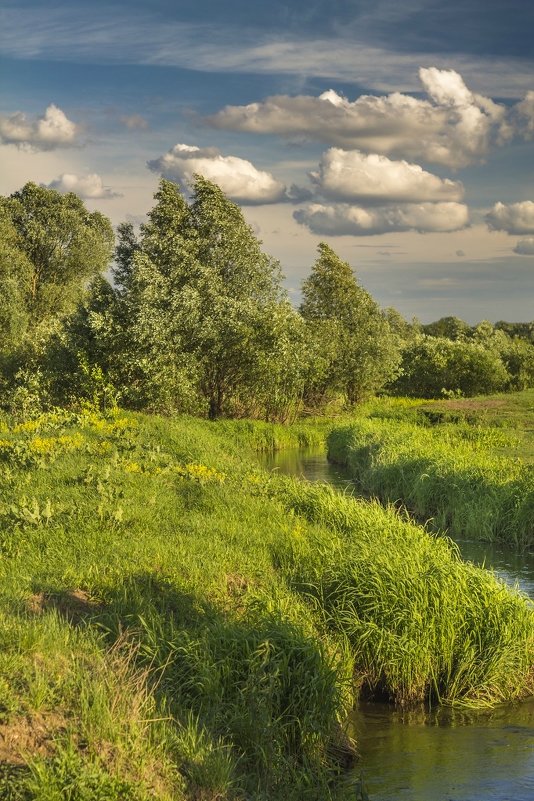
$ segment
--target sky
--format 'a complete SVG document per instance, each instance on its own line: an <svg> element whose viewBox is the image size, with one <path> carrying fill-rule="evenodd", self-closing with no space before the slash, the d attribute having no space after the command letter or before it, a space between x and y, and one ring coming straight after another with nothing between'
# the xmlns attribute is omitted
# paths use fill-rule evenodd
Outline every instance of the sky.
<svg viewBox="0 0 534 801"><path fill-rule="evenodd" d="M127 219L137 225L144 221L161 175L176 182L186 194L195 172L215 181L241 208L267 252L280 259L291 299L298 305L301 285L316 259L318 242L325 241L355 268L356 276L381 305L427 322L452 314L473 323L483 320L531 321L534 315L534 4L529 0L302 0L232 0L70 1L3 0L0 10L0 195L9 195L30 180L62 192L77 191L89 209L104 212L115 225Z"/></svg>

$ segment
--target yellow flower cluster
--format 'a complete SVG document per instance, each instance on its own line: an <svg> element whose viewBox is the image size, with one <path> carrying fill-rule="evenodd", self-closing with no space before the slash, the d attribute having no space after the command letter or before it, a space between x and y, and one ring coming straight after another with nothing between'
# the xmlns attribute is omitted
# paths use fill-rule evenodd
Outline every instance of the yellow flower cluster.
<svg viewBox="0 0 534 801"><path fill-rule="evenodd" d="M226 477L223 473L218 471L214 468L210 468L202 464L191 463L184 466L185 477L197 480L200 482L209 481L214 481L222 483Z"/></svg>
<svg viewBox="0 0 534 801"><path fill-rule="evenodd" d="M54 455L60 452L68 452L80 449L85 443L83 436L78 433L71 435L62 435L58 437L35 437L28 442L28 446L31 451L39 455Z"/></svg>
<svg viewBox="0 0 534 801"><path fill-rule="evenodd" d="M136 462L129 462L124 465L124 468L125 472L130 473L138 473L142 472L142 469L140 465Z"/></svg>
<svg viewBox="0 0 534 801"><path fill-rule="evenodd" d="M137 427L137 422L126 417L117 417L109 419L103 417L97 413L85 411L80 420L80 425L91 429L103 436L110 436L120 434Z"/></svg>
<svg viewBox="0 0 534 801"><path fill-rule="evenodd" d="M12 430L13 433L33 433L39 430L42 426L42 421L40 417L38 419L26 421L26 422L15 425Z"/></svg>

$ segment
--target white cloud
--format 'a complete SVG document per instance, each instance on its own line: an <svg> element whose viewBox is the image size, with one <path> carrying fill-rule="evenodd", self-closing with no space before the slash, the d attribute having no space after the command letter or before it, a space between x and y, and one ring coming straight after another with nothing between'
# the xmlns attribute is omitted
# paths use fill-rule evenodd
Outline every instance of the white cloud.
<svg viewBox="0 0 534 801"><path fill-rule="evenodd" d="M286 187L267 172L259 170L249 161L233 156L223 156L216 148L201 148L184 144L177 144L164 155L157 159L148 162L148 166L153 172L160 173L165 177L175 181L187 190L195 174L199 174L219 185L222 190L232 199L242 204L260 204L281 202L286 199Z"/></svg>
<svg viewBox="0 0 534 801"><path fill-rule="evenodd" d="M525 234L534 234L534 201L522 201L517 203L507 204L499 202L494 205L492 209L485 217L486 222L490 230L505 231L510 234L520 235Z"/></svg>
<svg viewBox="0 0 534 801"><path fill-rule="evenodd" d="M462 201L464 192L462 183L440 178L424 170L419 165L402 161L393 161L382 155L374 154L365 155L360 151L347 151L332 147L322 157L318 171L310 174L319 192L329 198L336 200L376 203L447 201Z"/></svg>
<svg viewBox="0 0 534 801"><path fill-rule="evenodd" d="M431 232L447 232L459 230L467 226L469 221L467 206L454 202L431 203L388 205L371 208L365 208L344 204L325 205L316 203L294 212L294 218L317 235L349 235L362 236L404 231Z"/></svg>
<svg viewBox="0 0 534 801"><path fill-rule="evenodd" d="M144 117L138 114L133 114L131 115L124 115L120 117L120 122L127 128L131 130L145 130L149 127L148 122Z"/></svg>
<svg viewBox="0 0 534 801"><path fill-rule="evenodd" d="M534 237L528 237L518 241L515 248L513 250L514 253L521 255L534 255Z"/></svg>
<svg viewBox="0 0 534 801"><path fill-rule="evenodd" d="M21 111L8 116L0 116L0 140L5 144L13 144L21 148L29 150L49 150L76 144L77 135L79 131L78 126L68 118L62 110L54 104L49 104L43 116L31 120Z"/></svg>
<svg viewBox="0 0 534 801"><path fill-rule="evenodd" d="M407 158L414 158L458 168L483 159L492 144L500 142L511 135L505 107L486 97L471 93L458 72L431 67L419 69L419 77L430 99L420 99L398 92L383 96L362 95L352 102L330 89L319 96L275 96L244 106L228 106L206 120L213 127L257 133L273 133L283 135L298 135L347 148Z"/></svg>
<svg viewBox="0 0 534 801"><path fill-rule="evenodd" d="M48 188L54 189L62 193L72 192L84 199L106 199L120 197L121 195L112 191L111 189L104 187L102 179L98 174L89 174L84 176L80 176L70 173L64 173L57 179L48 184Z"/></svg>

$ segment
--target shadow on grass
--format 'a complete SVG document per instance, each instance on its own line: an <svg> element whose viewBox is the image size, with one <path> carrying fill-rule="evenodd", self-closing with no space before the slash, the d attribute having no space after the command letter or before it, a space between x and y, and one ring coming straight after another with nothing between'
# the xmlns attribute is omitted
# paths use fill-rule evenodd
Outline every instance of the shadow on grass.
<svg viewBox="0 0 534 801"><path fill-rule="evenodd" d="M226 753L237 775L236 784L248 795L257 793L272 798L325 799L339 797L333 788L351 783L353 799L358 782L347 775L356 762L354 746L339 724L346 710L346 696L340 682L336 662L319 641L269 610L267 602L257 598L249 613L239 616L215 607L204 598L184 591L159 575L144 573L129 577L119 588L104 590L102 602L84 590L62 591L35 586L29 612L41 615L52 609L70 625L96 627L104 633L103 642L111 649L121 642L129 644L133 670L145 671L150 691L156 697L159 714L174 721L178 746L177 762L185 765L185 774L197 787L204 780L194 769L204 751ZM229 591L246 593L246 584L231 578Z"/></svg>

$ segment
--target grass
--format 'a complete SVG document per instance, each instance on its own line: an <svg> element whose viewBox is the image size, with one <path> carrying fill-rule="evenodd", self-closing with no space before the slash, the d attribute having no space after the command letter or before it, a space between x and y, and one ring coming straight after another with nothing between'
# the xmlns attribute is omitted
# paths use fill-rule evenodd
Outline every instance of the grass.
<svg viewBox="0 0 534 801"><path fill-rule="evenodd" d="M214 424L190 418L168 419L119 413L108 418L59 412L17 424L5 421L0 441L0 797L12 800L128 801L318 800L364 797L354 771L355 746L345 730L346 716L362 692L406 705L425 699L474 706L518 698L532 692L533 611L529 602L486 571L461 563L453 547L373 503L356 502L326 489L269 475L255 466L254 451L322 441L334 423L309 421L285 428L241 421Z"/></svg>
<svg viewBox="0 0 534 801"><path fill-rule="evenodd" d="M452 540L433 537L422 528L402 519L394 509L344 496L323 485L284 480L275 492L291 511L318 525L298 532L278 553L285 573L331 629L346 638L358 666L364 694L393 701L403 706L432 699L459 705L487 706L532 692L532 666L534 638L532 607L522 596L497 581L492 573L463 562Z"/></svg>
<svg viewBox="0 0 534 801"><path fill-rule="evenodd" d="M418 403L406 408L390 403L351 423L333 430L328 437L329 458L347 466L361 491L384 501L404 505L414 514L436 530L446 530L456 537L504 541L519 547L531 547L534 542L534 475L528 459L530 440L528 411L532 396L530 390L509 403L511 410L506 425L489 425L496 408L488 401L489 417L485 414L483 400L479 399L473 412L473 401L458 411L459 401L446 405L441 402L430 405Z"/></svg>

